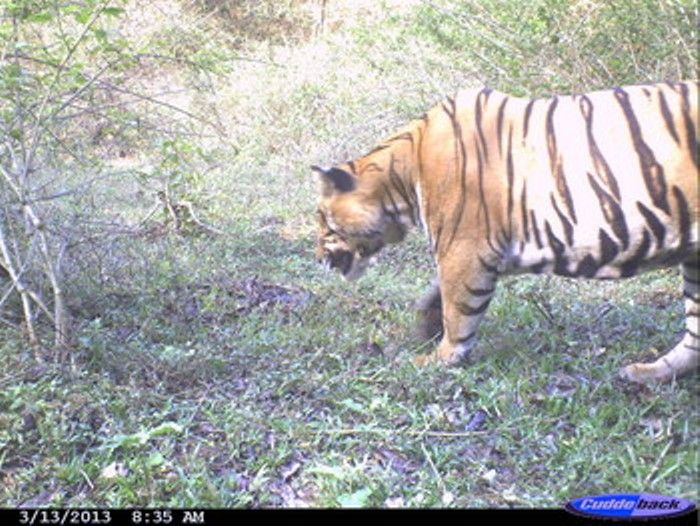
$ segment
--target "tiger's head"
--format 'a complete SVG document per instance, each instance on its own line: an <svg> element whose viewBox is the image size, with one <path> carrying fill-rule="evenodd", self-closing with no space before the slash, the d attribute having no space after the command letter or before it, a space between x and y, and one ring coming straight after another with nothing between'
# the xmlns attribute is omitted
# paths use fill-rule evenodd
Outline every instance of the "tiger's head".
<svg viewBox="0 0 700 526"><path fill-rule="evenodd" d="M327 269L337 269L345 279L352 281L363 275L369 264L372 257L387 244L401 241L405 235L405 227L397 220L387 216L382 209L381 201L376 194L376 184L361 184L349 164L326 169L313 166L312 169L319 177L321 189L321 197L317 211L317 224L318 228L316 252L316 259Z"/></svg>

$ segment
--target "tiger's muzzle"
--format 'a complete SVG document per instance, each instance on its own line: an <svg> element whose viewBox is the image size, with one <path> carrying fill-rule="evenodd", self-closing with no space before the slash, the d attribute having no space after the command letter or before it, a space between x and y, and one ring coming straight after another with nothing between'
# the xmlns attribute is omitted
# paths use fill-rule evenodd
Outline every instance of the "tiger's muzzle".
<svg viewBox="0 0 700 526"><path fill-rule="evenodd" d="M329 270L335 269L339 271L345 280L354 281L363 275L372 260L374 255L382 248L383 242L375 243L371 246L360 246L354 251L337 248L337 250L327 251L321 259L322 266Z"/></svg>
<svg viewBox="0 0 700 526"><path fill-rule="evenodd" d="M327 254L323 261L324 267L331 269L338 269L343 275L347 275L351 271L353 264L354 256L352 252L345 250L337 250Z"/></svg>

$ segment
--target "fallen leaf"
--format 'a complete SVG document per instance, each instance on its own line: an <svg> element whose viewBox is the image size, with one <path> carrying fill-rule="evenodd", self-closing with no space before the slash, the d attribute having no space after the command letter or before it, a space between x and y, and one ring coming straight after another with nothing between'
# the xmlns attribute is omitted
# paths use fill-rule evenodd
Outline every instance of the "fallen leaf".
<svg viewBox="0 0 700 526"><path fill-rule="evenodd" d="M371 489L367 488L363 488L351 494L340 495L337 499L339 505L344 508L361 508L366 507L369 499L372 493Z"/></svg>
<svg viewBox="0 0 700 526"><path fill-rule="evenodd" d="M481 475L481 478L490 485L493 485L494 482L496 477L497 473L495 469L490 469Z"/></svg>
<svg viewBox="0 0 700 526"><path fill-rule="evenodd" d="M101 472L101 477L109 480L114 479L118 477L125 477L129 475L129 471L123 463L117 462L113 462L104 468Z"/></svg>
<svg viewBox="0 0 700 526"><path fill-rule="evenodd" d="M555 373L553 376L553 380L547 388L546 391L549 396L569 397L576 391L580 382L573 376L562 373Z"/></svg>
<svg viewBox="0 0 700 526"><path fill-rule="evenodd" d="M150 437L161 436L175 434L180 434L183 430L182 426L174 422L165 422L152 429L148 433Z"/></svg>
<svg viewBox="0 0 700 526"><path fill-rule="evenodd" d="M295 475L296 475L301 467L301 462L293 461L288 465L283 468L281 474L284 481L287 482Z"/></svg>
<svg viewBox="0 0 700 526"><path fill-rule="evenodd" d="M455 498L454 494L452 492L446 491L445 491L442 496L442 497L441 501L444 506L448 506L452 504L454 502Z"/></svg>
<svg viewBox="0 0 700 526"><path fill-rule="evenodd" d="M473 415L468 423L465 427L465 431L475 431L480 429L486 421L487 415L486 411L480 409Z"/></svg>
<svg viewBox="0 0 700 526"><path fill-rule="evenodd" d="M384 507L390 509L398 509L406 507L405 501L404 501L403 497L399 496L397 497L391 497L387 499L384 503Z"/></svg>
<svg viewBox="0 0 700 526"><path fill-rule="evenodd" d="M33 508L46 507L51 501L56 493L49 491L44 491L26 501L22 502L19 506L19 508Z"/></svg>
<svg viewBox="0 0 700 526"><path fill-rule="evenodd" d="M153 468L158 467L164 464L165 460L164 456L159 452L154 452L156 453L151 454L147 460L147 464L148 466Z"/></svg>

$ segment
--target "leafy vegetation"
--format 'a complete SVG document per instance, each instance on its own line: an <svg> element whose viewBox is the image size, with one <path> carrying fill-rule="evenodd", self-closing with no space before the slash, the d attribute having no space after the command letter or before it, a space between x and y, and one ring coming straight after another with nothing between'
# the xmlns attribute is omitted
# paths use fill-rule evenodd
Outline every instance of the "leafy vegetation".
<svg viewBox="0 0 700 526"><path fill-rule="evenodd" d="M439 1L422 4L413 27L467 70L475 70L475 77L490 85L496 85L511 93L528 96L558 92L579 92L597 88L666 79L695 78L697 48L693 36L697 29L697 5L683 1L673 2L649 0L617 0L609 2L573 2L565 0L546 0L520 3L498 0L457 2Z"/></svg>
<svg viewBox="0 0 700 526"><path fill-rule="evenodd" d="M316 184L307 168L360 155L389 132L458 87L483 83L518 94L580 91L630 82L697 76L697 5L688 1L472 1L236 2L75 2L11 0L3 9L0 74L0 164L12 175L23 174L8 159L39 137L32 171L25 162L27 190L45 222L52 262L66 239L60 285L70 323L66 340L56 342L51 317L28 297L38 343L29 344L21 290L0 269L0 502L7 506L557 506L570 498L601 492L648 491L698 500L700 422L694 377L665 386L635 386L616 378L620 365L657 355L677 340L683 330L680 277L671 269L612 284L526 276L503 281L481 331L482 341L467 367L414 369L409 358L424 349L414 336L412 305L432 278L432 264L420 232L380 255L378 264L358 283L349 284L319 271L312 257ZM52 287L34 230L19 228L25 217L11 186L0 182L0 229L18 241L11 257L24 271L27 287L53 312ZM20 117L30 134L16 132ZM36 108L46 98L45 119Z"/></svg>

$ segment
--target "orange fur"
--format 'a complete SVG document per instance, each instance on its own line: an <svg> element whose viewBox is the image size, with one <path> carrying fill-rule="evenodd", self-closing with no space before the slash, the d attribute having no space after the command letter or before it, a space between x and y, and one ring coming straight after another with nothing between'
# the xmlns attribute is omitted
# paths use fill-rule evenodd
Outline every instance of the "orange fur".
<svg viewBox="0 0 700 526"><path fill-rule="evenodd" d="M577 95L532 100L513 97L489 89L460 91L394 134L363 157L328 170L317 169L322 184L317 255L331 267L338 267L348 278L360 277L370 257L386 244L400 241L409 227L420 224L428 236L437 267L439 284L425 303L426 319L442 319L442 331L431 328L426 332L443 334L436 351L416 361L458 362L475 346L477 326L485 313L500 275L526 272L549 273L572 277L601 278L627 277L652 268L680 264L685 278L687 332L680 344L656 363L627 366L623 374L634 381L667 380L696 367L700 361L698 261L698 135L697 82L631 86Z"/></svg>

